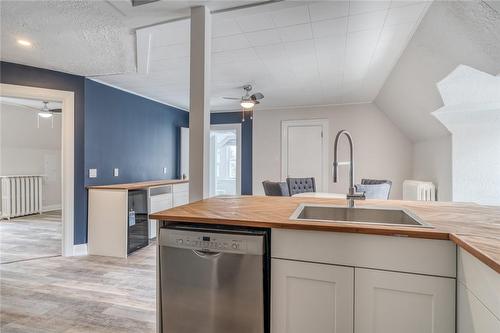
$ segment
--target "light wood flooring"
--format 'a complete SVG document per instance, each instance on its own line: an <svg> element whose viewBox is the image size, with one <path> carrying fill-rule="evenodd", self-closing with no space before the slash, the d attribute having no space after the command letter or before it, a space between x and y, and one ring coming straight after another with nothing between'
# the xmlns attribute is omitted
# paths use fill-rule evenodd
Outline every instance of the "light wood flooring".
<svg viewBox="0 0 500 333"><path fill-rule="evenodd" d="M119 332L123 333L136 332L147 333L155 331L155 243L148 247L140 250L125 259L95 256L73 257L48 257L12 262L13 258L21 258L11 254L5 256L6 263L0 264L0 333L53 333L57 332L68 333L84 332L101 333ZM8 237L1 235L2 248L13 249L13 245Z"/></svg>
<svg viewBox="0 0 500 333"><path fill-rule="evenodd" d="M61 245L61 236L62 230L61 211L54 211L41 214L30 215L9 220L0 220L0 264L10 262L45 257L61 255L62 250Z"/></svg>

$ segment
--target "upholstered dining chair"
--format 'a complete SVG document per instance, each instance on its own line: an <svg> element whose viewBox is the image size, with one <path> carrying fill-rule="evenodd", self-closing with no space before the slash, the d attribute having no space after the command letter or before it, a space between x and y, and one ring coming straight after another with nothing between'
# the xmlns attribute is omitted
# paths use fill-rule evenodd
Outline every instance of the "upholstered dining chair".
<svg viewBox="0 0 500 333"><path fill-rule="evenodd" d="M364 192L366 199L376 199L385 200L389 199L390 192L392 185L392 181L388 180L366 179L362 179L360 184L355 185L357 192Z"/></svg>
<svg viewBox="0 0 500 333"><path fill-rule="evenodd" d="M274 182L266 180L262 182L264 190L266 196L290 196L288 188L287 183L283 182Z"/></svg>
<svg viewBox="0 0 500 333"><path fill-rule="evenodd" d="M287 182L290 195L292 196L296 194L307 192L316 192L315 180L314 176L309 178L287 178L286 181Z"/></svg>

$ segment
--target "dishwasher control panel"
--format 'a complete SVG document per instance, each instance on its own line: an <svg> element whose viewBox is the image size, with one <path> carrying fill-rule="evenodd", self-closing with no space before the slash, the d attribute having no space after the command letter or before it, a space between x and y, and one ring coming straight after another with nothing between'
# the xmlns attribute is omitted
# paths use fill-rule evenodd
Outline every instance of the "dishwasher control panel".
<svg viewBox="0 0 500 333"><path fill-rule="evenodd" d="M194 250L208 252L221 252L236 253L259 254L263 254L263 243L262 236L256 236L243 234L219 233L185 230L181 230L162 228L160 231L160 245Z"/></svg>

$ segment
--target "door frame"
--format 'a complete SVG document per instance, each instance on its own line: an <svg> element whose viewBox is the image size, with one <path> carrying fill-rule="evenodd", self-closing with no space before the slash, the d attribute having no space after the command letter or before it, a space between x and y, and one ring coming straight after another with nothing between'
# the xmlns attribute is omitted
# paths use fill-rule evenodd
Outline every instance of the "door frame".
<svg viewBox="0 0 500 333"><path fill-rule="evenodd" d="M74 92L26 86L8 84L0 83L0 96L45 100L62 101L62 105L61 152L61 174L62 222L62 256L71 256L75 255L74 237Z"/></svg>
<svg viewBox="0 0 500 333"><path fill-rule="evenodd" d="M329 149L328 145L329 141L329 119L304 119L302 120L281 120L281 127L281 181L286 181L288 173L288 167L287 163L288 159L288 130L290 127L311 126L321 126L323 134L322 157L323 168L322 173L322 187L323 192L328 192L329 158Z"/></svg>
<svg viewBox="0 0 500 333"><path fill-rule="evenodd" d="M241 123L230 123L226 124L216 124L210 125L210 131L215 130L236 130L236 134L237 160L236 169L237 167L236 174L236 189L237 195L241 195L241 143L242 139L241 134ZM210 178L210 171L209 169L209 180ZM210 194L210 187L209 192ZM211 159L211 157L208 158Z"/></svg>

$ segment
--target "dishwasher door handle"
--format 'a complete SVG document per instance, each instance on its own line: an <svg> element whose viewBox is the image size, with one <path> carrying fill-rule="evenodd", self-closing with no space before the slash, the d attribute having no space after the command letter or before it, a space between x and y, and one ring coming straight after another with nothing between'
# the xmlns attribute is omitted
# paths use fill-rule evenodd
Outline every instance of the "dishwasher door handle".
<svg viewBox="0 0 500 333"><path fill-rule="evenodd" d="M198 256L198 257L206 259L213 259L218 257L222 255L222 252L211 252L195 250L193 248L192 252Z"/></svg>

